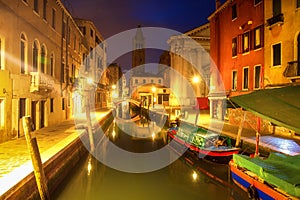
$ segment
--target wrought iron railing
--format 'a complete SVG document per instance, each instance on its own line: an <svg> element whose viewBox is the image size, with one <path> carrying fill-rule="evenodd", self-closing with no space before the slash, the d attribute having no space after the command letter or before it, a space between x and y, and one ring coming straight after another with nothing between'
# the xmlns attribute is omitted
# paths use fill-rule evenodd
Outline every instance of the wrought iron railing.
<svg viewBox="0 0 300 200"><path fill-rule="evenodd" d="M281 14L278 14L268 19L267 18L267 22L268 26L270 26L277 23L283 23L284 21L284 17L283 13L279 13Z"/></svg>

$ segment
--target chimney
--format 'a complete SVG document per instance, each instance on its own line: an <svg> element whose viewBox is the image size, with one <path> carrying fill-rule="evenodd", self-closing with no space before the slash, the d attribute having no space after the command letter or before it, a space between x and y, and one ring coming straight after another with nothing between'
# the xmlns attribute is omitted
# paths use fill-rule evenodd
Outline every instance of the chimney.
<svg viewBox="0 0 300 200"><path fill-rule="evenodd" d="M215 0L216 7L216 11L221 5L221 4L220 0Z"/></svg>

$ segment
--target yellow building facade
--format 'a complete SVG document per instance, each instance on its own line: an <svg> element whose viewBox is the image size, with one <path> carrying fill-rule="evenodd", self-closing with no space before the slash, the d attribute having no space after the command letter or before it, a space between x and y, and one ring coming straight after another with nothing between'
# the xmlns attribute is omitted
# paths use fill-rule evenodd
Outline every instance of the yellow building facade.
<svg viewBox="0 0 300 200"><path fill-rule="evenodd" d="M300 58L300 4L299 0L292 0L288 1L280 0L264 0L265 18L265 28L264 32L265 44L264 52L265 58L264 81L264 86L269 87L287 84L291 82L299 82L300 76L300 68L299 64Z"/></svg>

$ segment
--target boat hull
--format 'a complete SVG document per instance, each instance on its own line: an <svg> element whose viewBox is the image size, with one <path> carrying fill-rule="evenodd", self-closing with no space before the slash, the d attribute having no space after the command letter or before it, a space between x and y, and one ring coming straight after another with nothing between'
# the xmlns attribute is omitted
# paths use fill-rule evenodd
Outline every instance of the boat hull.
<svg viewBox="0 0 300 200"><path fill-rule="evenodd" d="M268 200L273 200L278 199L282 200L293 199L292 197L288 196L285 195L277 191L273 188L263 183L263 181L251 176L247 174L241 169L240 169L236 166L232 160L229 163L231 175L233 182L241 188L248 193L249 198L255 199Z"/></svg>

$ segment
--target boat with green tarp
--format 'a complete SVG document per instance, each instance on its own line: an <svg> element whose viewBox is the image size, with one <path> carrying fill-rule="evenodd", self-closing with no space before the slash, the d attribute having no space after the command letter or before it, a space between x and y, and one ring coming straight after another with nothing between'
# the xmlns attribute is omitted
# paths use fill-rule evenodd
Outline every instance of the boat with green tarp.
<svg viewBox="0 0 300 200"><path fill-rule="evenodd" d="M229 137L223 136L219 134L205 129L200 127L195 126L188 124L183 124L179 127L177 126L169 128L168 133L169 142L172 140L184 146L195 153L200 158L204 158L204 159L219 163L228 163L231 159L233 154L238 154L240 149L232 146L231 140Z"/></svg>
<svg viewBox="0 0 300 200"><path fill-rule="evenodd" d="M300 199L300 155L292 156L286 155L279 153L270 153L269 158L251 157L239 154L233 155L233 159L229 163L230 165L231 175L234 182L243 189L248 192L249 197L253 199L260 199L264 200L275 199Z"/></svg>

